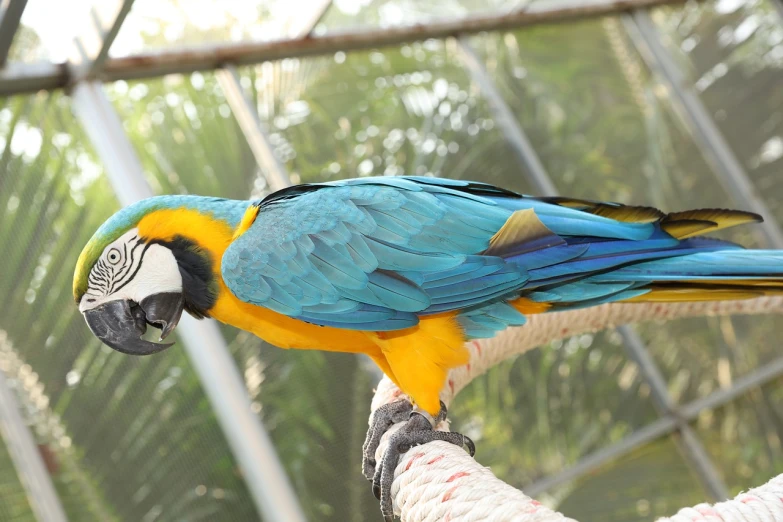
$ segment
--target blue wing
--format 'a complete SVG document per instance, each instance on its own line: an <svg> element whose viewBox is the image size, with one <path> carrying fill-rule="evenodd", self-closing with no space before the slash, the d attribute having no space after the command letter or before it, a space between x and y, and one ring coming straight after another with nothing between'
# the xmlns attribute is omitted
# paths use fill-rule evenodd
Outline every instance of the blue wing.
<svg viewBox="0 0 783 522"><path fill-rule="evenodd" d="M257 204L259 211L250 229L233 241L222 258L222 275L229 289L240 299L310 323L359 330L393 330L414 326L421 315L460 310L459 319L469 337L486 337L508 325L522 324L525 318L506 301L522 296L565 308L633 297L649 291L649 284L627 270L614 278L605 276L618 268L643 263L664 270L668 259L699 252L734 248L725 242L682 239L693 233L756 219L751 214L710 211L666 215L654 209L558 198L537 198L522 196L485 184L437 178L387 177L354 179L316 185L301 185L277 192Z"/></svg>
<svg viewBox="0 0 783 522"><path fill-rule="evenodd" d="M356 180L320 185L300 186L276 193L260 203L260 210L252 226L227 249L222 260L222 275L231 291L240 299L312 323L356 329L391 330L416 325L420 313L458 309L471 302L502 294L524 283L526 277L524 269L499 257L476 255L486 249L491 238L512 213L488 199L442 187L394 177L393 182Z"/></svg>

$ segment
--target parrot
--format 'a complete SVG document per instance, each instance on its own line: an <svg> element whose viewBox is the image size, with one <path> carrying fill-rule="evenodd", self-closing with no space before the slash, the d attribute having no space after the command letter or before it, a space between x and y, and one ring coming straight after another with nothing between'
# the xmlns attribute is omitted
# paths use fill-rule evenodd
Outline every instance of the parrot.
<svg viewBox="0 0 783 522"><path fill-rule="evenodd" d="M183 311L197 318L212 318L251 333L280 348L324 350L368 355L408 398L376 409L365 441L363 471L372 484L386 521L392 519L390 489L398 456L413 446L438 439L466 447L472 456L476 446L464 435L432 429L447 414L438 397L450 369L469 363L466 341L490 338L508 327L523 325L530 315L594 306L612 302L672 302L751 298L781 291L783 284L783 251L753 250L705 234L737 225L763 221L752 212L712 208L666 213L656 208L565 197L527 196L485 183L434 177L384 176L295 185L251 201L191 195L163 195L141 200L118 211L98 228L78 257L73 282L73 296L92 333L109 347L126 354L145 355L160 352L173 344L161 342L175 329ZM385 457L376 463L375 454L381 436L394 422L408 423L393 435ZM159 343L141 338L149 325L161 330Z"/></svg>

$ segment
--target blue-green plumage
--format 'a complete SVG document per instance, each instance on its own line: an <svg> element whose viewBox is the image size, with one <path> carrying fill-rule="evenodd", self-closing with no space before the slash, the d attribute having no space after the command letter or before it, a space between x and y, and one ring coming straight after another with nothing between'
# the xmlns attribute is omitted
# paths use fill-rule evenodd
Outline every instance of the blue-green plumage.
<svg viewBox="0 0 783 522"><path fill-rule="evenodd" d="M239 201L187 195L153 197L125 208L106 221L81 253L74 282L74 295L79 301L88 289L88 274L108 245L137 225L141 241L152 240L171 250L183 277L185 307L194 314L227 319L238 310L251 315L264 312L239 305L226 294L215 272L219 265L222 282L237 299L313 324L354 330L375 331L399 330L417 325L421 318L447 312L456 318L467 338L489 337L508 326L525 324L525 314L570 309L623 300L665 301L743 298L783 291L783 253L774 251L748 251L728 242L694 236L760 219L746 212L709 209L666 214L656 209L565 198L541 198L520 195L487 184L434 178L385 177L355 179L293 187L274 193L260 201Z"/></svg>
<svg viewBox="0 0 783 522"><path fill-rule="evenodd" d="M548 304L553 311L640 297L662 290L671 292L732 287L746 290L746 294L780 288L783 254L775 251L748 251L727 242L690 236L701 231L755 220L754 216L739 212L712 210L667 215L654 209L577 200L527 197L485 184L436 178L382 177L291 187L255 202L182 195L150 198L119 211L100 228L87 248L86 259L95 259L103 248L154 210L190 209L206 214L236 230L250 205L259 207L254 223L224 251L221 266L223 281L238 298L311 323L358 330L396 330L416 325L420 316L455 311L467 337L488 337L506 326L523 324L526 318L509 302L521 297Z"/></svg>
<svg viewBox="0 0 783 522"><path fill-rule="evenodd" d="M573 204L523 196L484 184L435 178L387 177L354 179L314 185L303 185L277 192L259 203L259 212L253 225L228 248L222 259L222 276L237 298L311 323L360 330L393 330L415 325L420 315L459 310L458 319L469 337L486 337L506 326L524 324L524 316L506 302L521 297L551 303L554 310L635 297L650 291L653 282L700 278L735 278L738 274L763 277L779 277L783 274L782 253L774 252L751 255L732 244L716 240L680 239L666 231L674 225L658 210L604 203L580 202ZM535 234L498 245L492 239L514 214L531 209L539 226ZM626 210L642 223L613 219Z"/></svg>

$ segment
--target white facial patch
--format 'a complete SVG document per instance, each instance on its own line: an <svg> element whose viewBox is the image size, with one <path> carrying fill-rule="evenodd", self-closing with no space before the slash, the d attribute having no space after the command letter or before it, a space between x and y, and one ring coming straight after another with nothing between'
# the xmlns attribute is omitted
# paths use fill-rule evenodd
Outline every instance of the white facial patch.
<svg viewBox="0 0 783 522"><path fill-rule="evenodd" d="M80 302L79 308L81 312L94 308L108 301L121 300L131 300L138 303L149 295L167 292L182 292L182 279L176 259L170 249L160 244L145 244L138 235L138 230L134 228L106 247L100 257L91 270L88 279L88 288Z"/></svg>

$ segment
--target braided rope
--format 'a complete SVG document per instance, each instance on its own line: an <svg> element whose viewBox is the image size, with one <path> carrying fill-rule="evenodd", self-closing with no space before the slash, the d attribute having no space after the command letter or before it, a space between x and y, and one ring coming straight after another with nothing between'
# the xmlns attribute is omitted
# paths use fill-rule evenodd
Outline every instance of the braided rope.
<svg viewBox="0 0 783 522"><path fill-rule="evenodd" d="M661 519L657 522L727 522L731 521L764 522L777 522L783 520L783 475L779 475L762 486L740 494L735 499L710 506L707 503L681 509L675 516Z"/></svg>
<svg viewBox="0 0 783 522"><path fill-rule="evenodd" d="M456 446L443 442L433 442L412 449L402 456L395 471L392 493L395 512L405 522L577 522L544 506L499 479ZM767 296L751 300L689 303L609 304L593 308L531 316L525 326L507 329L493 339L471 342L467 345L471 356L469 364L451 371L441 397L446 404L472 380L503 360L554 340L634 322L709 315L783 313L783 296ZM703 504L683 509L675 515L658 522L783 522L783 474L765 485L738 496L733 500L713 505ZM385 376L378 385L371 407L372 411L384 404L399 399L405 395ZM376 453L376 459L380 461L391 434L404 424L399 422L386 433ZM448 423L441 423L436 429L448 431Z"/></svg>

